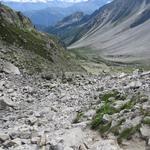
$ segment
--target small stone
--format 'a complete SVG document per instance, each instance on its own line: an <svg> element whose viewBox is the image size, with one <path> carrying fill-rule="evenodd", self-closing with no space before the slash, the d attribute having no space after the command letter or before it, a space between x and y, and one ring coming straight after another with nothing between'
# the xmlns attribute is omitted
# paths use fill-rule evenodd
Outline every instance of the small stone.
<svg viewBox="0 0 150 150"><path fill-rule="evenodd" d="M138 77L139 73L139 69L137 69L133 71L133 77Z"/></svg>
<svg viewBox="0 0 150 150"><path fill-rule="evenodd" d="M140 132L143 138L150 138L150 127L146 125L142 125L141 129L140 127Z"/></svg>
<svg viewBox="0 0 150 150"><path fill-rule="evenodd" d="M8 148L14 146L18 146L21 145L21 142L18 143L18 141L12 140L8 140L7 142L6 140L4 144L3 142L4 147ZM20 145L18 145L18 144L19 144Z"/></svg>
<svg viewBox="0 0 150 150"><path fill-rule="evenodd" d="M106 114L104 114L102 119L104 123L109 123L111 120L112 119L110 115Z"/></svg>
<svg viewBox="0 0 150 150"><path fill-rule="evenodd" d="M9 98L5 96L1 97L0 98L0 109L6 109L6 107L10 107L15 108L16 106L14 102Z"/></svg>
<svg viewBox="0 0 150 150"><path fill-rule="evenodd" d="M91 118L95 115L96 111L94 110L91 110L87 111L84 115L84 117Z"/></svg>
<svg viewBox="0 0 150 150"><path fill-rule="evenodd" d="M4 89L5 81L0 81L0 91L3 91Z"/></svg>
<svg viewBox="0 0 150 150"><path fill-rule="evenodd" d="M18 146L22 144L21 139L19 138L17 138L10 141L15 143L14 144Z"/></svg>
<svg viewBox="0 0 150 150"><path fill-rule="evenodd" d="M119 100L115 102L114 101L113 107L114 109L119 110L123 107L121 106L123 106L129 102L131 100L124 100L126 101Z"/></svg>
<svg viewBox="0 0 150 150"><path fill-rule="evenodd" d="M9 139L9 135L4 133L0 133L0 141L4 142Z"/></svg>
<svg viewBox="0 0 150 150"><path fill-rule="evenodd" d="M63 148L65 147L60 143L58 143L58 144L53 146L53 144L50 148L50 150L67 150Z"/></svg>
<svg viewBox="0 0 150 150"><path fill-rule="evenodd" d="M121 73L119 76L120 79L126 77L128 75L125 73Z"/></svg>
<svg viewBox="0 0 150 150"><path fill-rule="evenodd" d="M148 140L148 146L150 146L150 137Z"/></svg>
<svg viewBox="0 0 150 150"><path fill-rule="evenodd" d="M9 93L9 94L14 92L14 90L13 89L9 89L8 88L7 93Z"/></svg>
<svg viewBox="0 0 150 150"><path fill-rule="evenodd" d="M142 107L143 110L149 112L150 108L150 104L149 106L146 102L146 104L143 104Z"/></svg>
<svg viewBox="0 0 150 150"><path fill-rule="evenodd" d="M29 103L33 103L34 101L34 100L30 98L31 99L27 99L28 104Z"/></svg>
<svg viewBox="0 0 150 150"><path fill-rule="evenodd" d="M43 134L40 139L39 147L40 146L41 147L46 145L46 141L47 139L45 134Z"/></svg>
<svg viewBox="0 0 150 150"><path fill-rule="evenodd" d="M83 144L79 146L79 150L87 150L89 148L84 144Z"/></svg>
<svg viewBox="0 0 150 150"><path fill-rule="evenodd" d="M34 115L34 116L38 118L42 117L42 116L39 112L35 112Z"/></svg>
<svg viewBox="0 0 150 150"><path fill-rule="evenodd" d="M32 126L33 125L37 122L37 118L33 116L31 116L31 117L27 119L26 123Z"/></svg>
<svg viewBox="0 0 150 150"><path fill-rule="evenodd" d="M56 79L56 74L52 73L50 74L46 73L48 74L44 74L43 73L42 78L48 80Z"/></svg>
<svg viewBox="0 0 150 150"><path fill-rule="evenodd" d="M140 88L142 85L143 84L139 81L134 81L129 84L129 88L133 89Z"/></svg>
<svg viewBox="0 0 150 150"><path fill-rule="evenodd" d="M31 139L31 143L34 144L38 144L40 141L40 137L34 137Z"/></svg>

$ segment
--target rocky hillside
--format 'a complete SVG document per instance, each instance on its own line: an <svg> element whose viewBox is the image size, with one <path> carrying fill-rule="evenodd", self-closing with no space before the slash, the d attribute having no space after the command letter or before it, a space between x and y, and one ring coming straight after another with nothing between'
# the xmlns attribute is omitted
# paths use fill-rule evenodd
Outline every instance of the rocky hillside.
<svg viewBox="0 0 150 150"><path fill-rule="evenodd" d="M78 12L74 13L66 17L55 25L56 26L50 27L48 27L45 31L51 34L53 34L59 37L60 37L61 40L67 45L69 45L71 43L75 36L79 31L81 27L79 26L83 23L89 18L89 15L84 15L84 13L82 12Z"/></svg>
<svg viewBox="0 0 150 150"><path fill-rule="evenodd" d="M79 68L74 61L73 62L70 56L65 50L61 44L57 39L53 37L39 32L35 30L35 29L28 18L24 17L20 12L16 12L5 6L1 4L0 5L0 60L3 61L10 62L19 67L21 70L29 73L46 71L49 72L58 72L70 70L80 70L80 66Z"/></svg>
<svg viewBox="0 0 150 150"><path fill-rule="evenodd" d="M10 74L0 73L0 149L3 150L78 150L149 150L150 146L150 100L149 96L150 84L149 80L150 76L150 72L140 72L137 70L130 74L125 74L125 73L110 75L103 74L97 76L80 74L64 74L63 76L53 77L48 80L44 79L39 76L25 76Z"/></svg>
<svg viewBox="0 0 150 150"><path fill-rule="evenodd" d="M150 38L149 34L150 18L150 4L149 0L114 0L113 2L106 5L102 7L98 10L94 12L84 24L80 31L76 36L72 42L76 42L70 46L70 48L85 48L89 50L85 51L85 55L90 53L94 55L95 59L100 59L101 57L108 60L112 61L123 62L129 62L127 63L134 62L141 62L146 64L150 59L149 46L150 48L149 42ZM78 40L77 42L74 41Z"/></svg>

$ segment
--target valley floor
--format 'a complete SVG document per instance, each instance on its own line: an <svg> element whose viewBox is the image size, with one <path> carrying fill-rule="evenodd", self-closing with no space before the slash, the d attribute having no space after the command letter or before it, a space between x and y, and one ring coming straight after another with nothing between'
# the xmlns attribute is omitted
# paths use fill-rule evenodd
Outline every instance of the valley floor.
<svg viewBox="0 0 150 150"><path fill-rule="evenodd" d="M150 85L150 72L140 73L136 71L132 74L128 74L104 75L93 75L73 74L67 73L62 76L64 77L54 77L49 80L44 79L39 76L16 75L10 74L0 73L0 150L78 150L144 150L150 148L150 127L149 123L150 119L150 101L149 97ZM123 94L129 94L123 99L117 99L116 95L111 95L109 99L111 106L117 110L111 114L106 108L103 113L103 120L102 125L100 122L96 123L94 116L98 117L102 114L97 114L96 110L103 110L102 106L105 106L103 96L108 97L108 92L113 91L114 89ZM115 136L107 129L105 133L101 133L100 128L106 125L103 123L111 123L110 129L117 125L118 130L116 130L119 135ZM131 98L136 95L140 95L136 100ZM96 130L91 130L91 125ZM120 147L117 141L121 141ZM129 104L128 98L132 99ZM132 128L134 132L130 132ZM114 102L113 98L117 100ZM122 123L117 124L118 121ZM131 140L125 140L126 138Z"/></svg>

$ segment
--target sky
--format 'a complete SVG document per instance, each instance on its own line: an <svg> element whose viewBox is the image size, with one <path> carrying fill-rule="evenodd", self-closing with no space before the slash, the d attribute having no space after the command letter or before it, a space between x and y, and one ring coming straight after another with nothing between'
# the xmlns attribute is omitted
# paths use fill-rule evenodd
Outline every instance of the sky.
<svg viewBox="0 0 150 150"><path fill-rule="evenodd" d="M42 2L53 1L55 0L3 0L1 1L7 2L11 1L18 2ZM58 1L71 2L77 3L78 2L87 1L89 0L56 0Z"/></svg>

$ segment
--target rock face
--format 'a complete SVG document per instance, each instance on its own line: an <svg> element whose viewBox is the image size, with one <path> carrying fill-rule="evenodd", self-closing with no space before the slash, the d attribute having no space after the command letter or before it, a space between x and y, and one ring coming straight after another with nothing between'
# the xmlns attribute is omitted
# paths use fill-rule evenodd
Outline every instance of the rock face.
<svg viewBox="0 0 150 150"><path fill-rule="evenodd" d="M63 75L53 79L48 80L38 75L31 76L27 75L25 76L10 74L4 73L0 73L0 133L0 149L9 150L35 150L39 149L58 150L118 150L128 149L132 147L129 142L133 142L137 139L143 142L142 149L149 147L149 141L150 137L149 133L149 112L150 100L148 95L150 86L149 82L146 82L150 75L146 73L139 74L136 78L133 74L127 74L120 79L120 75L104 75L106 76L98 75L78 75L70 73L68 77L66 72L66 77ZM137 80L141 82L142 86L135 88L128 87L128 84ZM134 150L139 150L140 145L134 144ZM119 146L118 142L126 143L126 147ZM94 129L99 131L90 130L90 127ZM70 78L73 80L64 80ZM98 131L102 134L100 135Z"/></svg>

